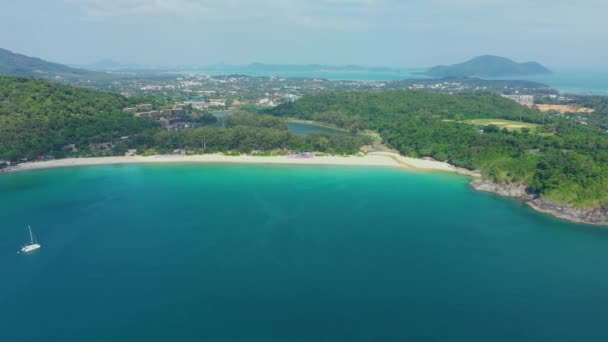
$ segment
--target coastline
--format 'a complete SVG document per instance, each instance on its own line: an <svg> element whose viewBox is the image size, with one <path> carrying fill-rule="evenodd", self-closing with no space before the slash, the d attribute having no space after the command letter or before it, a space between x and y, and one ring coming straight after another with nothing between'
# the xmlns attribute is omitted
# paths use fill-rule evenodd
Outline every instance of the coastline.
<svg viewBox="0 0 608 342"><path fill-rule="evenodd" d="M534 211L546 214L565 221L590 225L608 227L608 210L600 208L590 209L576 208L566 205L545 200L527 192L525 185L519 183L505 184L499 184L491 181L479 179L471 181L470 186L476 190L482 192L492 193L500 196L516 198L521 200Z"/></svg>
<svg viewBox="0 0 608 342"><path fill-rule="evenodd" d="M253 156L249 155L229 156L222 154L211 154L187 156L181 155L131 156L98 157L84 158L70 158L20 164L6 168L1 173L10 173L55 168L89 166L131 164L243 164L276 165L325 166L346 166L399 168L414 171L436 171L457 173L477 178L481 175L471 171L455 167L447 163L437 161L404 157L392 152L373 152L360 156L316 156L312 158L291 158L287 156Z"/></svg>
<svg viewBox="0 0 608 342"><path fill-rule="evenodd" d="M316 156L312 158L291 158L287 156L254 156L250 155L228 156L221 153L189 156L179 155L135 156L125 156L59 159L46 161L25 163L0 170L0 174L58 168L109 165L144 164L226 164L259 165L321 166L372 167L381 167L396 168L416 172L443 172L454 173L474 178L469 185L477 191L491 193L505 197L518 198L535 211L572 222L600 226L608 226L608 211L600 209L586 209L574 208L544 200L526 192L526 187L522 184L510 184L504 185L481 179L481 173L456 167L448 163L427 159L420 159L407 157L391 152L371 152L363 155L349 156Z"/></svg>

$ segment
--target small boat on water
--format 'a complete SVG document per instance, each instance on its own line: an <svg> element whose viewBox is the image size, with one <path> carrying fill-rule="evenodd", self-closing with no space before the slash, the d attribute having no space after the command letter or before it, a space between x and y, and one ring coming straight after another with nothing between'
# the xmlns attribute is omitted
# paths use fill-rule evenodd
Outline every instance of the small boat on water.
<svg viewBox="0 0 608 342"><path fill-rule="evenodd" d="M41 248L41 245L37 243L35 238L32 232L31 227L32 226L28 226L30 237L30 242L29 244L24 246L21 248L21 252L27 253L38 249Z"/></svg>

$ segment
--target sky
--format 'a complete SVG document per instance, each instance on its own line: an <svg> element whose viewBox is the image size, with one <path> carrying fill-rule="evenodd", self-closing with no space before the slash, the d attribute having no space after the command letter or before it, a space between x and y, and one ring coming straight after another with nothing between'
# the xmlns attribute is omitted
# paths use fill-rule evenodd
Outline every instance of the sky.
<svg viewBox="0 0 608 342"><path fill-rule="evenodd" d="M461 62L478 55L491 54L508 57L518 61L538 61L548 66L573 67L608 67L608 0L283 0L0 0L0 48L61 63L85 65L104 59L144 65L172 65L245 64L256 62L279 64L323 64L338 65L353 64L375 66L420 67Z"/></svg>

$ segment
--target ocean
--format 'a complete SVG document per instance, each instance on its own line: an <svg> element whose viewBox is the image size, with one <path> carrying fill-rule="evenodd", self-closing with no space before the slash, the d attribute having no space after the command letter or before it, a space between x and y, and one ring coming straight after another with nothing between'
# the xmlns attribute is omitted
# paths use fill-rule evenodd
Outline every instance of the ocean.
<svg viewBox="0 0 608 342"><path fill-rule="evenodd" d="M310 70L300 70L291 68L279 69L266 69L262 68L258 69L245 67L232 67L234 68L212 69L205 69L190 71L187 73L213 75L217 76L222 75L239 74L254 77L273 77L296 78L321 78L336 81L344 80L369 81L386 81L408 79L426 79L427 77L416 74L426 69L414 68L406 68L391 70L367 70L363 69L359 70L334 70L330 69Z"/></svg>
<svg viewBox="0 0 608 342"><path fill-rule="evenodd" d="M517 201L472 191L466 177L437 173L417 173L380 168L189 165L125 165L44 170L3 175L0 184L0 341L250 341L421 341L606 341L608 313L608 230L564 222L532 211ZM16 253L27 240L27 224L31 226L43 248L29 255Z"/></svg>
<svg viewBox="0 0 608 342"><path fill-rule="evenodd" d="M508 79L525 80L539 82L550 86L560 91L560 93L569 94L598 95L608 96L608 69L579 69L565 68L563 69L556 69L552 74L521 77L499 78L500 79Z"/></svg>
<svg viewBox="0 0 608 342"><path fill-rule="evenodd" d="M241 68L223 70L207 70L192 72L212 75L241 74L252 76L266 76L306 78L322 78L335 81L342 80L373 81L391 81L407 79L428 79L428 77L418 75L426 68L403 68L397 71L389 71L360 70L349 72L342 70L320 70L316 71L272 70ZM500 77L496 79L528 80L543 83L564 93L592 95L608 95L608 69L570 68L555 68L553 74L543 75L508 77Z"/></svg>

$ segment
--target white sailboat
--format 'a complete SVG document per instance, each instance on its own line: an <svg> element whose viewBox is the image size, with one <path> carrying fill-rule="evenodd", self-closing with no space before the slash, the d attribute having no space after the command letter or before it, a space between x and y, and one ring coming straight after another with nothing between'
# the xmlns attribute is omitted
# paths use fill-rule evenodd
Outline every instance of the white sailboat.
<svg viewBox="0 0 608 342"><path fill-rule="evenodd" d="M38 249L42 246L41 245L37 243L31 229L31 226L28 226L29 231L30 235L30 244L23 246L21 249L22 252L27 253Z"/></svg>

